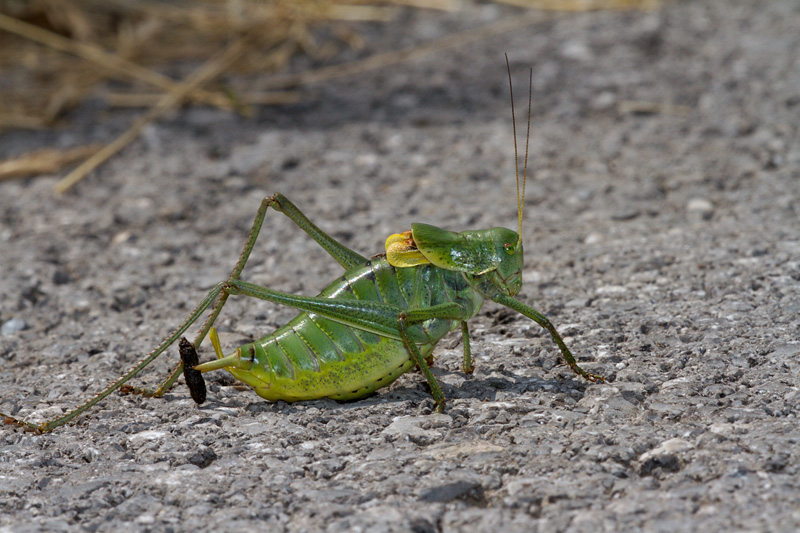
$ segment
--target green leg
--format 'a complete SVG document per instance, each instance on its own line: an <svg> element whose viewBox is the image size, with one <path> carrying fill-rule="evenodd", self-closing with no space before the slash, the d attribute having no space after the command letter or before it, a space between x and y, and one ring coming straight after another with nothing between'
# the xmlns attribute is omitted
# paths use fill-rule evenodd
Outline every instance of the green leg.
<svg viewBox="0 0 800 533"><path fill-rule="evenodd" d="M346 269L366 263L367 259L346 247L321 230L308 219L295 205L282 194L279 193L263 199L252 225L247 241L239 258L232 272L227 281L228 285L239 279L260 232L267 212L270 207L284 214L302 230L312 238ZM183 372L183 364L179 362L169 377L154 390L128 388L123 392L141 394L148 397L161 397L170 389ZM230 293L224 290L220 297L192 343L195 347L199 347L221 311Z"/></svg>
<svg viewBox="0 0 800 533"><path fill-rule="evenodd" d="M128 386L122 387L121 392L125 394L138 394L148 397L159 398L169 391L177 380L183 373L183 363L181 360L165 381L163 382L154 390L143 388ZM224 282L219 284L218 298L214 304L212 310L192 344L195 347L199 346L218 316L229 295L220 289L226 284ZM167 339L171 345L177 339L177 335L172 335Z"/></svg>
<svg viewBox="0 0 800 533"><path fill-rule="evenodd" d="M444 412L446 401L437 380L430 370L428 362L421 356L418 348L410 339L407 332L406 325L422 322L431 318L452 319L463 319L467 312L458 304L452 302L421 309L409 310L400 314L398 322L400 326L401 336L404 344L425 377L428 383L435 402L435 412L440 413ZM466 327L466 321L462 320L462 333L466 336L464 365L467 366L467 360L471 364L468 335Z"/></svg>
<svg viewBox="0 0 800 533"><path fill-rule="evenodd" d="M153 351L140 361L129 371L90 400L70 411L60 417L38 424L19 419L0 413L4 423L17 426L29 431L40 433L47 432L68 422L101 401L114 391L118 389L139 372L147 366L160 355L186 331L218 297L223 288L224 284L220 283L210 292L182 324Z"/></svg>
<svg viewBox="0 0 800 533"><path fill-rule="evenodd" d="M403 310L396 306L375 301L343 300L320 297L311 297L281 292L241 280L237 280L225 285L224 290L227 294L248 296L299 309L299 310L318 314L349 326L375 333L379 335L400 340L397 324L397 316Z"/></svg>
<svg viewBox="0 0 800 533"><path fill-rule="evenodd" d="M451 302L420 309L405 310L397 306L381 302L360 300L346 300L298 295L277 291L245 281L237 280L225 285L223 291L231 295L244 295L314 313L352 327L372 332L385 337L401 340L398 320L402 319L408 326L434 318L461 320L466 316L466 311L457 303ZM425 339L411 339L417 342L424 342Z"/></svg>
<svg viewBox="0 0 800 533"><path fill-rule="evenodd" d="M272 207L276 210L281 212L291 219L297 226L310 236L338 262L347 270L362 265L368 261L368 259L341 244L316 226L291 202L287 198L280 194L277 194L264 200Z"/></svg>
<svg viewBox="0 0 800 533"><path fill-rule="evenodd" d="M435 412L440 413L444 411L446 401L437 380L431 371L426 359L422 356L417 346L409 337L406 326L406 320L401 316L398 321L398 324L402 342L412 359L420 369L428 383L435 403L434 406Z"/></svg>
<svg viewBox="0 0 800 533"><path fill-rule="evenodd" d="M21 427L29 431L47 432L68 422L95 405L126 383L158 357L171 345L213 304L212 310L192 343L195 347L199 347L221 311L230 293L224 289L238 280L252 251L264 221L267 211L270 206L286 215L299 227L316 241L346 269L365 263L367 259L352 251L322 231L305 217L296 206L282 195L277 194L263 200L254 220L245 246L228 280L219 284L207 294L203 300L184 322L152 351L127 372L90 400L82 404L60 417L38 424L33 423L1 413L0 418L4 423ZM123 388L125 392L140 393L147 396L160 397L171 388L183 371L183 364L179 363L167 379L154 391L129 387Z"/></svg>
<svg viewBox="0 0 800 533"><path fill-rule="evenodd" d="M466 321L462 321L461 324L463 351L463 358L462 369L465 374L473 374L475 367L471 357L470 339L469 336L468 325Z"/></svg>
<svg viewBox="0 0 800 533"><path fill-rule="evenodd" d="M537 322L541 326L548 331L559 348L568 366L577 374L592 382L603 382L606 380L601 376L589 373L579 367L575 359L550 321L543 315L532 308L513 298L502 293L493 298L494 301L513 309Z"/></svg>

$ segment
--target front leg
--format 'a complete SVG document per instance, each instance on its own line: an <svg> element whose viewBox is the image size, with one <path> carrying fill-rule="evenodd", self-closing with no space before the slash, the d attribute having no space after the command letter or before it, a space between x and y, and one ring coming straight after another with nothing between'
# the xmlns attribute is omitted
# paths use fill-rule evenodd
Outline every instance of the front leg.
<svg viewBox="0 0 800 533"><path fill-rule="evenodd" d="M500 293L492 299L496 302L515 310L538 323L541 327L547 330L559 348L567 365L577 374L592 382L606 382L602 376L590 373L586 371L578 365L574 357L550 321L543 315L534 309L511 297Z"/></svg>

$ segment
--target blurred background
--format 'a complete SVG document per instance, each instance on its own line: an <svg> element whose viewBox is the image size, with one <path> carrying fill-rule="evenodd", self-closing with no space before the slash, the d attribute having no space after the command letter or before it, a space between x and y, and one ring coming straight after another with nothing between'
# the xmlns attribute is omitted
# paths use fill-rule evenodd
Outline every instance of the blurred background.
<svg viewBox="0 0 800 533"><path fill-rule="evenodd" d="M263 107L312 102L316 85L332 79L346 77L357 86L358 74L506 33L546 18L545 13L570 13L601 10L654 10L662 3L658 0L498 0L497 5L518 6L517 15L486 23L502 13L466 0L323 1L319 0L227 0L154 2L130 0L3 0L0 4L0 150L0 179L55 173L83 164L55 187L62 193L137 137L146 125L183 106L209 106L248 118L256 117ZM113 142L102 142L97 124L126 109L131 125ZM54 141L56 131L79 130L83 122L82 139ZM428 29L405 31L414 21L430 18Z"/></svg>

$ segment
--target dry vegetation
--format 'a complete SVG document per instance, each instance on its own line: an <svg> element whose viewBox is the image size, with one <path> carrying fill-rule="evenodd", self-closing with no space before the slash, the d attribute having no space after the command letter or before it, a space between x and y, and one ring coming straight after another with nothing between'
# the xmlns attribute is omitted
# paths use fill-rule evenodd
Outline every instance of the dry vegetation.
<svg viewBox="0 0 800 533"><path fill-rule="evenodd" d="M288 62L298 54L308 58L307 65L323 65L344 49L359 51L366 47L356 23L368 22L392 24L401 9L459 10L467 3L460 0L178 0L167 3L143 0L0 0L0 132L17 128L44 129L60 125L68 111L89 98L99 98L109 106L148 108L128 131L105 147L85 146L62 151L50 149L27 154L0 163L0 179L57 172L67 165L84 161L55 187L62 192L137 137L143 127L169 110L184 103L198 103L248 115L253 106L292 103L300 98L294 87L360 72L501 33L538 20L544 12L601 9L648 9L657 7L658 0L502 0L508 4L535 9L525 16L517 16L407 49L363 57L353 62L286 74Z"/></svg>

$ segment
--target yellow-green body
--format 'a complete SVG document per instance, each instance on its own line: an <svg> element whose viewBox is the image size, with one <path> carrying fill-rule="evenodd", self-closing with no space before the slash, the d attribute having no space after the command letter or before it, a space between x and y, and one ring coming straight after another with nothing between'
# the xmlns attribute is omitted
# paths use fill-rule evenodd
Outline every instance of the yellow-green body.
<svg viewBox="0 0 800 533"><path fill-rule="evenodd" d="M416 364L398 336L391 337L348 325L314 313L302 312L289 322L272 333L254 342L239 347L233 354L234 365L225 367L235 377L252 387L258 395L268 400L292 401L325 398L344 400L360 398L390 384ZM471 285L472 276L461 272L448 271L430 264L396 269L384 257L378 256L361 266L349 270L323 290L319 296L330 299L372 301L389 303L402 309L420 309L447 302L456 302L471 309L470 318L480 310L484 299ZM430 354L439 340L460 325L460 320L434 318L409 327L409 333L424 358Z"/></svg>

